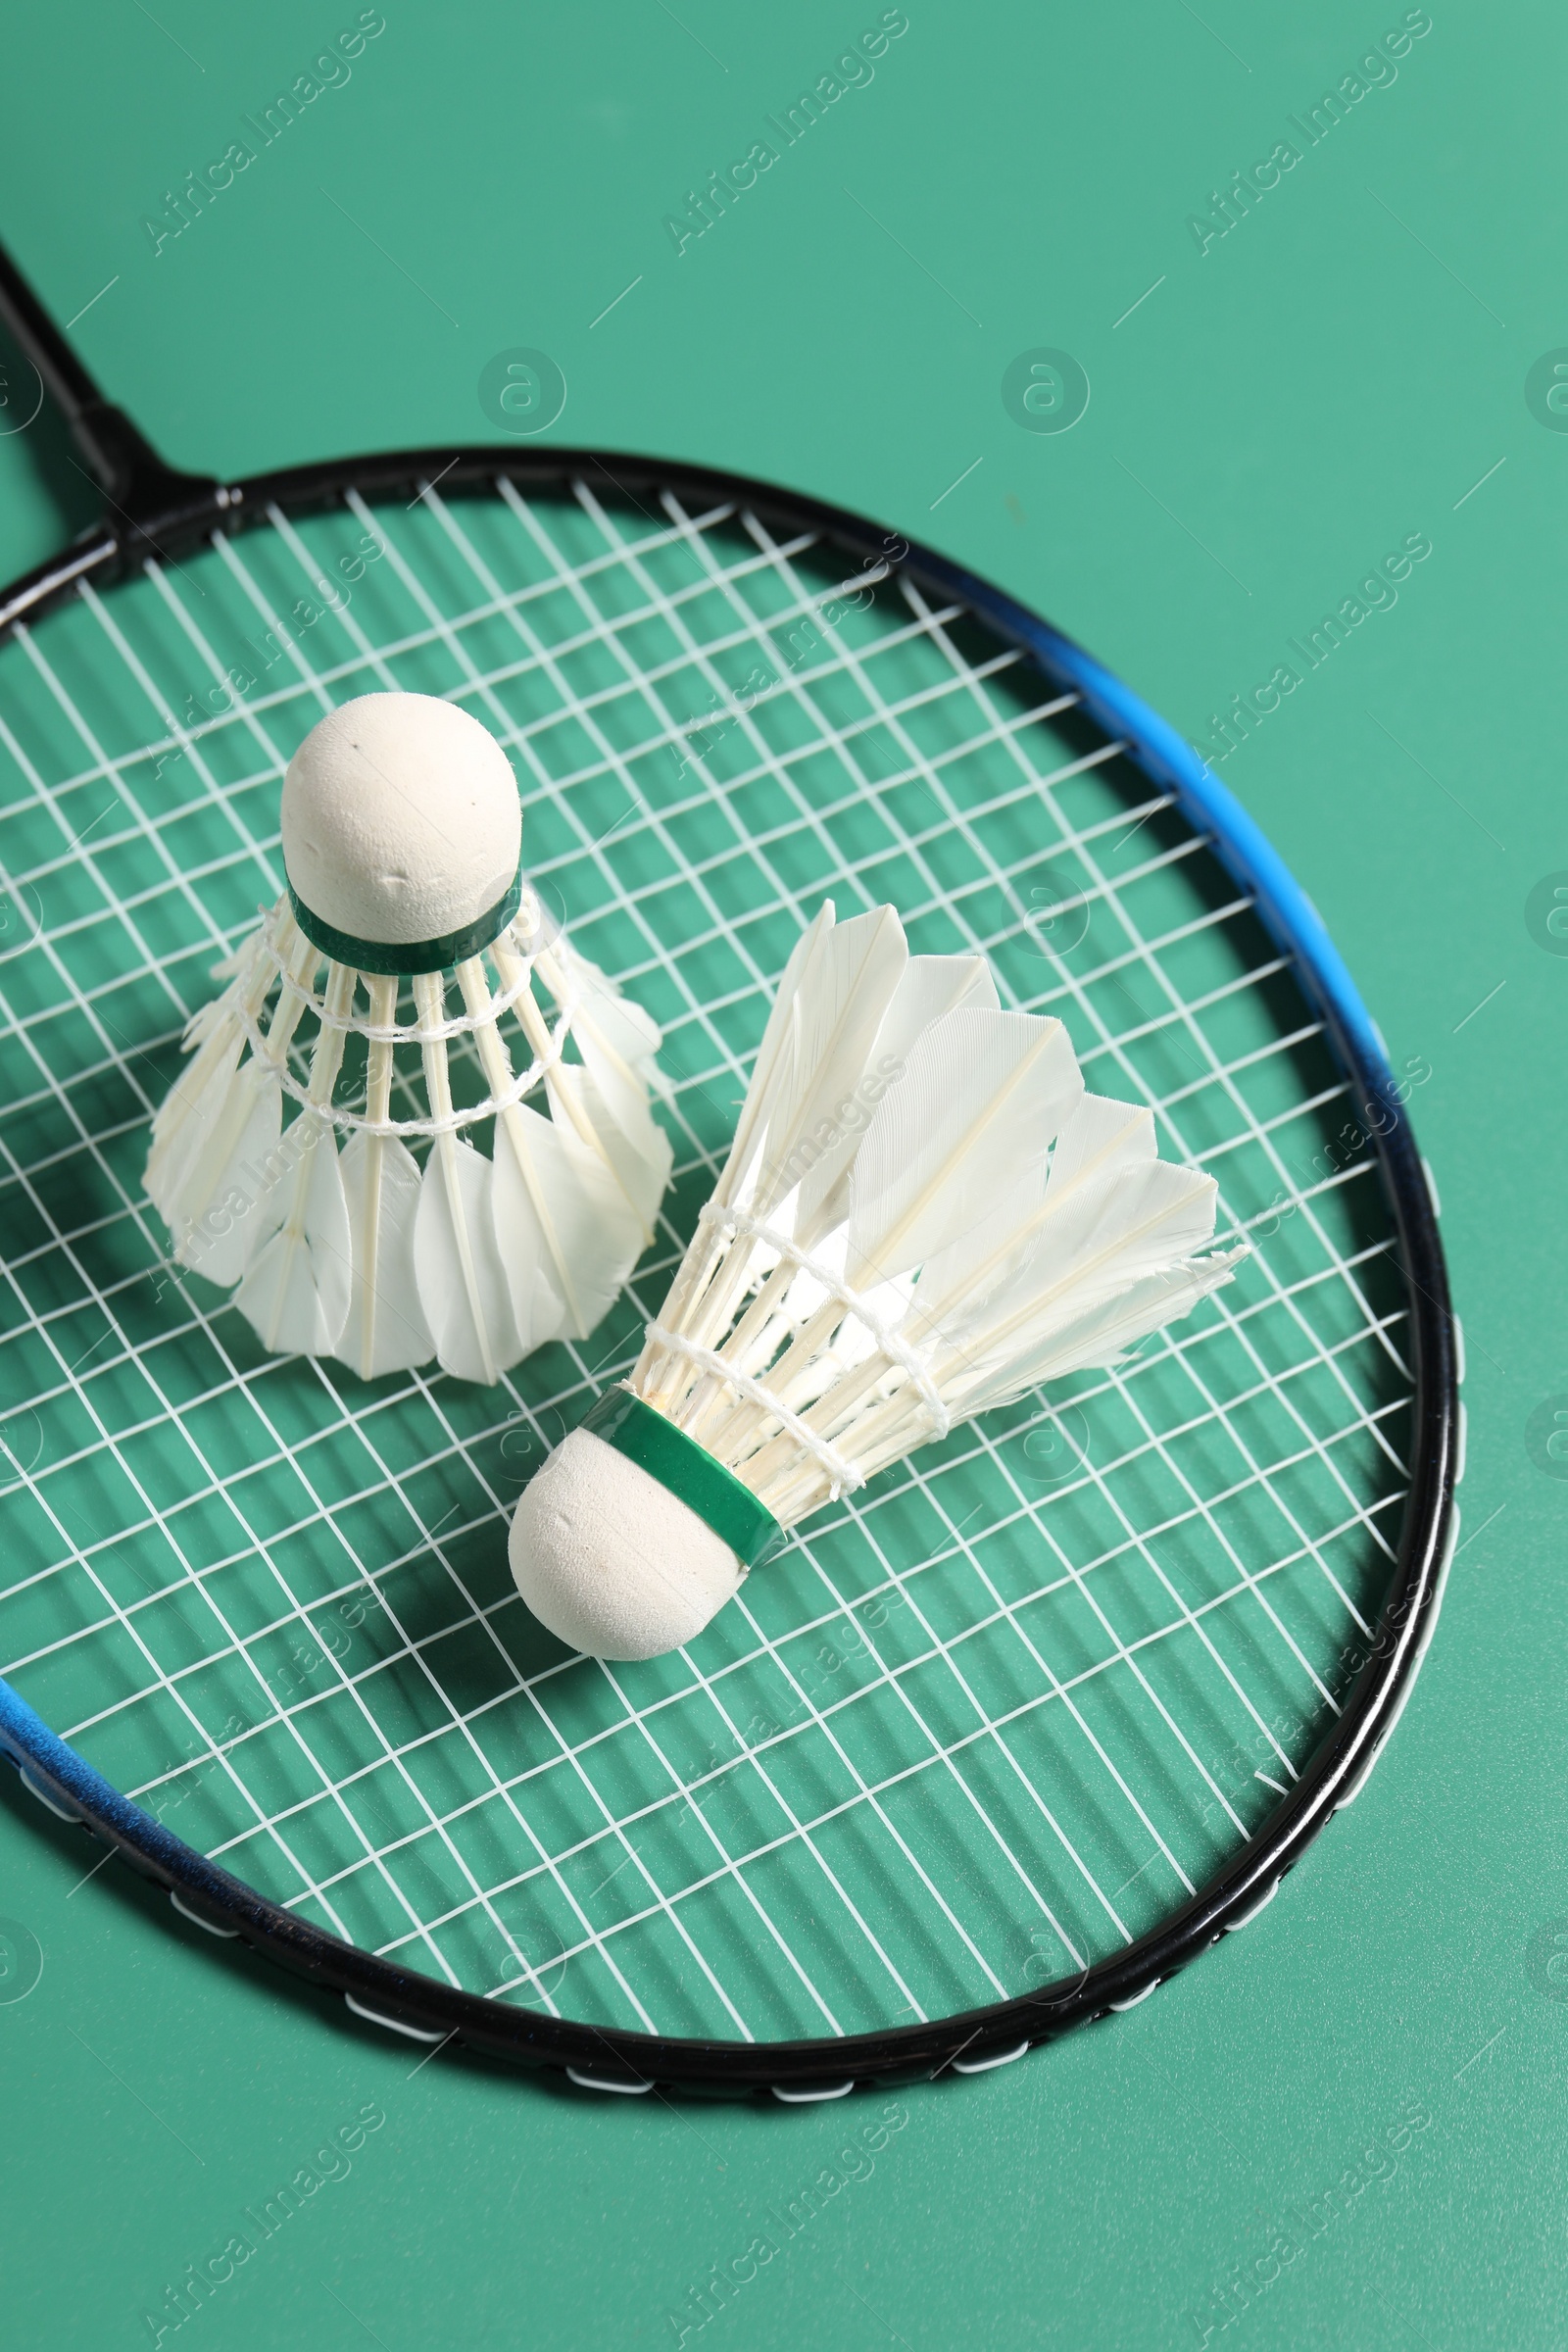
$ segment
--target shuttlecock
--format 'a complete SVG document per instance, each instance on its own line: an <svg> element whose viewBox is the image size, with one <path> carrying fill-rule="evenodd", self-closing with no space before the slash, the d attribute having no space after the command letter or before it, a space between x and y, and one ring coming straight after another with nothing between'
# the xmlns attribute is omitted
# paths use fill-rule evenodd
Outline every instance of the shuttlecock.
<svg viewBox="0 0 1568 2352"><path fill-rule="evenodd" d="M229 985L187 1025L188 1065L156 1114L145 1185L172 1236L174 1259L226 1287L270 1349L340 1357L367 1379L435 1358L457 1377L487 1384L546 1339L586 1336L608 1309L649 1238L672 1161L669 1141L650 1113L649 1089L666 1091L656 1061L660 1030L565 941L520 873L520 802L505 752L480 723L449 702L389 692L355 699L321 718L293 757L284 781L280 828L288 889L219 973ZM488 1124L494 1157L474 1147ZM549 1116L524 1100L540 1092Z"/></svg>
<svg viewBox="0 0 1568 2352"><path fill-rule="evenodd" d="M967 1418L1072 1371L1105 1365L1224 1282L1242 1250L1194 1256L1214 1233L1216 1187L1211 1177L1158 1160L1150 1111L1088 1094L1061 1022L1002 1009L983 957L911 956L890 906L837 925L829 903L796 948L766 1028L728 1160L636 1367L553 1452L522 1495L510 1538L514 1578L533 1613L571 1646L613 1660L654 1656L691 1640L795 1523Z"/></svg>

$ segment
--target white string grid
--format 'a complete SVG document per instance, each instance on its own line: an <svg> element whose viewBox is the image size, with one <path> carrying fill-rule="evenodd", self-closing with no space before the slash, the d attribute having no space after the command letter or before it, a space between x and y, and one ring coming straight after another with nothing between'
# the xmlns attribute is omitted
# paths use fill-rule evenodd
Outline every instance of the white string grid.
<svg viewBox="0 0 1568 2352"><path fill-rule="evenodd" d="M761 2039L928 2018L1056 1980L1148 1929L1258 1825L1329 1725L1367 1645L1402 1502L1408 1379L1388 1222L1343 1087L1291 974L1202 844L1029 666L961 612L731 509L601 494L529 500L504 482L490 496L284 516L105 598L89 591L0 654L0 1164L7 1261L0 1339L0 1670L117 1784L235 1873L354 1940L469 1987L592 2021ZM844 915L891 898L917 951L986 953L1007 1001L1065 1018L1092 1086L1154 1107L1163 1151L1219 1176L1220 1235L1255 1241L1238 1283L1129 1364L957 1431L811 1521L685 1654L630 1668L569 1659L525 1614L506 1571L504 1519L531 1467L634 1355L721 1160L777 973L825 892ZM219 1293L173 1269L140 1183L149 1121L209 971L277 894L276 791L286 759L323 709L391 686L451 695L497 732L519 774L527 874L569 936L664 1024L677 1178L633 1291L588 1343L546 1348L490 1392L414 1373L366 1388L337 1365L268 1359Z"/></svg>

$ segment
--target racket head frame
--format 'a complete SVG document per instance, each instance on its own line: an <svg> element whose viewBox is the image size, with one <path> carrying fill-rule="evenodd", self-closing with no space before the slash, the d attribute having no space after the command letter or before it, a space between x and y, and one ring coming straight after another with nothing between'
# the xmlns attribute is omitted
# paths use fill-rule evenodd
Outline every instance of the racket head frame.
<svg viewBox="0 0 1568 2352"><path fill-rule="evenodd" d="M1333 1726L1255 1836L1157 1929L1071 1978L963 2014L870 2033L767 2043L662 2036L564 2020L461 1990L352 1946L256 1892L123 1797L0 1679L0 1748L41 1801L111 1846L199 1927L237 1939L352 2005L358 2014L430 2044L455 2039L483 2056L564 2070L585 2087L636 2093L659 2085L797 2098L829 2097L858 2082L910 2081L1000 2065L1036 2043L1134 2003L1258 1912L1326 1823L1357 1794L1403 1708L1434 1629L1459 1522L1454 1499L1461 1455L1458 1343L1432 1188L1380 1037L1317 911L1253 820L1196 752L1111 671L1014 598L935 552L838 508L742 476L675 461L562 447L449 446L313 463L227 483L168 468L124 414L106 402L8 258L0 251L0 313L40 374L101 483L106 519L0 593L0 638L69 598L83 583L106 588L159 560L283 514L332 509L351 488L368 500L418 497L426 487L490 494L503 478L522 493L566 494L583 478L636 504L665 491L712 505L732 504L792 530L807 529L877 576L904 569L923 588L964 604L1001 638L1018 647L1170 801L1249 896L1322 1024L1381 1177L1409 1298L1412 1446L1409 1489L1395 1564L1369 1653Z"/></svg>

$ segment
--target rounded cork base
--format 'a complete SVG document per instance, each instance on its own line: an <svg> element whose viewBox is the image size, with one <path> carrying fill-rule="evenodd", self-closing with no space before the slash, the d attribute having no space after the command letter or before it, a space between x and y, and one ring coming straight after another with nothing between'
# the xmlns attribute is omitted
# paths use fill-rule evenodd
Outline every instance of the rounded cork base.
<svg viewBox="0 0 1568 2352"><path fill-rule="evenodd" d="M538 1620L571 1647L611 1661L633 1661L663 1654L688 1642L737 1592L745 1574L737 1555L691 1508L631 1460L590 1431L577 1430L557 1446L522 1494L510 1532L510 1562L519 1593Z"/></svg>

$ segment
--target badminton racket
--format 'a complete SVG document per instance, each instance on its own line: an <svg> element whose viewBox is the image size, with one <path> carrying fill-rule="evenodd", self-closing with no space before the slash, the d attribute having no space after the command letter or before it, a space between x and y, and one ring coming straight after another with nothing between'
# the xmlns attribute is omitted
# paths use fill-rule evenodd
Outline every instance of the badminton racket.
<svg viewBox="0 0 1568 2352"><path fill-rule="evenodd" d="M887 528L785 491L684 465L534 444L370 454L223 483L171 471L92 382L14 267L0 258L0 308L103 490L104 520L0 596L0 1232L5 1235L0 1396L0 1742L31 1793L165 1889L193 1932L241 1940L392 2031L556 2068L607 2091L676 2085L802 2099L1004 2062L1077 2023L1131 2006L1256 1911L1370 1770L1413 1685L1457 1528L1459 1354L1432 1189L1409 1123L1417 1064L1396 1070L1314 909L1250 819L1179 735L1093 659L1011 597ZM506 1526L528 1476L634 1362L724 1156L780 972L826 897L842 918L891 902L916 953L984 955L1005 1004L1063 1020L1091 1089L1152 1109L1162 1154L1218 1179L1217 1246L1251 1245L1232 1283L1115 1370L1080 1374L948 1436L809 1519L685 1651L628 1667L572 1657L528 1615L509 1577ZM524 803L524 870L558 921L663 1029L675 1179L631 1287L588 1341L548 1346L486 1390L417 1370L367 1384L335 1361L270 1358L222 1293L177 1267L141 1185L149 1126L212 970L279 894L279 780L309 727L351 696L392 688L451 697L507 748Z"/></svg>

